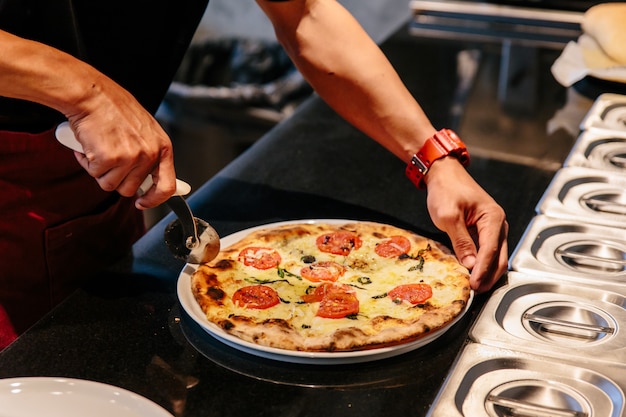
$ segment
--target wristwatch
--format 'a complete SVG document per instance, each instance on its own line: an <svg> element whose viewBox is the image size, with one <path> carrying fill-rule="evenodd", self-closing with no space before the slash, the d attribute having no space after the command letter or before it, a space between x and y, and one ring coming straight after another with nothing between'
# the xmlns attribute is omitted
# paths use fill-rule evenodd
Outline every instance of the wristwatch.
<svg viewBox="0 0 626 417"><path fill-rule="evenodd" d="M439 159L449 155L456 157L464 167L469 164L470 158L466 146L461 140L456 133L449 129L442 129L426 140L422 147L411 159L406 168L406 175L419 189L426 189L424 178L433 162Z"/></svg>

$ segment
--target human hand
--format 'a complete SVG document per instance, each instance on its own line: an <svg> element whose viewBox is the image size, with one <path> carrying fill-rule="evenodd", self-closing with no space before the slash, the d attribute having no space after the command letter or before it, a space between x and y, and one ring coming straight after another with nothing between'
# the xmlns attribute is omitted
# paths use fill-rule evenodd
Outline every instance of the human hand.
<svg viewBox="0 0 626 417"><path fill-rule="evenodd" d="M176 183L171 142L156 120L147 112L129 92L92 66L62 51L39 42L28 40L0 30L0 42L3 46L3 53L0 59L3 75L0 79L0 95L7 97L35 102L59 111L69 120L72 129L86 154L75 153L77 160L86 171L97 180L101 188L107 191L117 190L123 196L133 196L148 174L152 174L154 186L136 200L136 206L141 209L153 207L167 200L174 192Z"/></svg>
<svg viewBox="0 0 626 417"><path fill-rule="evenodd" d="M489 291L508 268L508 246L507 242L508 226L503 209L474 181L457 160L452 157L446 157L435 162L425 179L428 189L427 205L433 224L449 235L456 256L464 266L471 270L470 284L472 289L479 293Z"/></svg>
<svg viewBox="0 0 626 417"><path fill-rule="evenodd" d="M67 116L77 139L83 147L84 154L76 153L76 157L81 166L95 179L104 191L118 191L123 196L130 197L136 194L139 187L148 174L152 174L153 186L136 200L136 208L143 209L154 207L166 201L175 191L175 174L171 141L159 124L131 95L116 84L107 79L99 93L87 101L86 109L77 114Z"/></svg>

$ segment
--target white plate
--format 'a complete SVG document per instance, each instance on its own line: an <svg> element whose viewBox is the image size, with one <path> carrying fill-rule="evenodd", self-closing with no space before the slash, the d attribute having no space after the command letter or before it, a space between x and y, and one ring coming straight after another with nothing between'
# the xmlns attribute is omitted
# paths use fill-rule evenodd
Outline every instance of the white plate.
<svg viewBox="0 0 626 417"><path fill-rule="evenodd" d="M473 291L465 309L454 321L443 328L415 341L390 347L346 352L306 352L281 349L259 345L241 339L226 332L218 326L208 321L191 291L191 276L198 266L187 264L180 273L177 285L178 298L185 312L208 333L225 344L243 352L265 358L294 363L315 364L345 364L372 361L395 356L417 349L437 339L462 318L471 305L473 298ZM328 219L318 219L316 220L302 220L279 222L255 227L236 232L221 239L221 247L225 248L241 239L254 231L288 224L317 223L323 223L342 224L356 222L352 220Z"/></svg>
<svg viewBox="0 0 626 417"><path fill-rule="evenodd" d="M118 387L91 381L76 379L42 377L0 379L0 417L86 417L173 417L166 410L142 396Z"/></svg>

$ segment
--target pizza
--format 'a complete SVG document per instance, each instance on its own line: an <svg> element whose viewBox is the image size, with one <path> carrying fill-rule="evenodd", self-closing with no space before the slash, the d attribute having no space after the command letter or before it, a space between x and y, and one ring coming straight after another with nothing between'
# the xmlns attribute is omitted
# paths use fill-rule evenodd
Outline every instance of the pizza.
<svg viewBox="0 0 626 417"><path fill-rule="evenodd" d="M447 326L465 310L470 299L469 273L442 244L407 230L390 225L371 222L321 222L285 223L256 229L222 250L216 259L197 268L191 275L191 291L207 320L228 334L258 345L294 351L327 352L353 351L393 346L414 341Z"/></svg>

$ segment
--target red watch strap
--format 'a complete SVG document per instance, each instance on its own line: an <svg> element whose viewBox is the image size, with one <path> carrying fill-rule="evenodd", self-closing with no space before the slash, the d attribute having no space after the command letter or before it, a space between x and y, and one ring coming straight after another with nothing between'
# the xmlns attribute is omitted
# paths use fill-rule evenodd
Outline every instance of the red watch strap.
<svg viewBox="0 0 626 417"><path fill-rule="evenodd" d="M460 161L463 166L468 166L470 157L465 145L461 140L456 133L449 129L442 129L426 140L422 147L412 158L406 168L406 175L419 189L426 189L425 184L423 180L433 162L439 159L449 155L455 156Z"/></svg>

